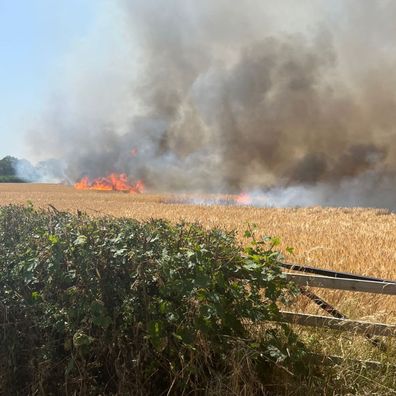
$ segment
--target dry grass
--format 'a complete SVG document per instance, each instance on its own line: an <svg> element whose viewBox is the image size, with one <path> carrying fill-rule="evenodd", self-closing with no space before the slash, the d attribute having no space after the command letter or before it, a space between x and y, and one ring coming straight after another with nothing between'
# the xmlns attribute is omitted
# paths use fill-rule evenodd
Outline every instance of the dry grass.
<svg viewBox="0 0 396 396"><path fill-rule="evenodd" d="M173 221L183 220L201 222L209 227L220 226L230 229L237 229L241 238L248 224L256 223L261 234L282 237L282 247L291 246L295 248L295 255L286 257L290 261L396 280L396 215L383 210L366 209L322 208L317 207L313 208L279 209L226 206L196 206L183 204L165 203L176 198L170 195L138 195L110 192L78 191L69 186L53 185L0 184L0 204L33 202L35 206L46 207L50 204L61 210L75 211L78 209L94 215L109 215L130 217L140 219L161 217ZM396 323L395 298L372 295L357 295L356 293L323 291L319 293L352 317Z"/></svg>

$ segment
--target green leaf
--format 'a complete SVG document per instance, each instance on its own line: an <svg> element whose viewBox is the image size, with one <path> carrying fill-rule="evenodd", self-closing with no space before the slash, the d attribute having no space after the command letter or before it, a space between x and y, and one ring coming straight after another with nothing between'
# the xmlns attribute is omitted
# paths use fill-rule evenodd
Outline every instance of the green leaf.
<svg viewBox="0 0 396 396"><path fill-rule="evenodd" d="M36 301L40 300L41 298L41 296L39 292L35 291L34 290L31 294L33 300Z"/></svg>
<svg viewBox="0 0 396 396"><path fill-rule="evenodd" d="M79 235L74 241L74 245L77 246L85 245L87 241L87 237L83 235Z"/></svg>
<svg viewBox="0 0 396 396"><path fill-rule="evenodd" d="M58 236L56 235L48 235L48 239L52 245L55 245L59 243L59 241L60 241Z"/></svg>
<svg viewBox="0 0 396 396"><path fill-rule="evenodd" d="M271 240L272 246L275 247L279 245L280 245L281 241L282 240L278 237L272 237Z"/></svg>
<svg viewBox="0 0 396 396"><path fill-rule="evenodd" d="M162 321L150 321L148 324L148 332L149 338L154 347L159 351L163 350L165 348L166 344L166 339L163 335L163 331L164 325Z"/></svg>
<svg viewBox="0 0 396 396"><path fill-rule="evenodd" d="M91 306L92 322L95 325L101 327L105 329L112 323L111 318L108 316L105 308L103 302L97 300L93 302L92 302Z"/></svg>
<svg viewBox="0 0 396 396"><path fill-rule="evenodd" d="M286 247L286 251L290 254L294 254L294 248L292 247Z"/></svg>
<svg viewBox="0 0 396 396"><path fill-rule="evenodd" d="M79 330L73 336L73 346L78 349L79 348L85 347L90 345L94 342L94 338L84 333L83 331Z"/></svg>
<svg viewBox="0 0 396 396"><path fill-rule="evenodd" d="M252 237L252 233L248 230L247 229L244 233L244 237L247 238L251 238Z"/></svg>
<svg viewBox="0 0 396 396"><path fill-rule="evenodd" d="M285 361L285 360L287 357L288 356L281 352L281 350L274 345L269 345L267 348L268 352L272 359L273 359L278 363Z"/></svg>

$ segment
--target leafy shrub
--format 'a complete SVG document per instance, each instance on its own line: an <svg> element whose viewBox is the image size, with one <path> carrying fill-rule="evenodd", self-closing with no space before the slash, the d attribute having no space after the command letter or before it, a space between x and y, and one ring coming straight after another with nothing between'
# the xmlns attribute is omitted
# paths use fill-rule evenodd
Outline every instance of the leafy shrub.
<svg viewBox="0 0 396 396"><path fill-rule="evenodd" d="M130 219L100 218L94 219L82 214L37 210L32 207L8 206L0 209L0 393L20 395L33 394L136 394L147 395L219 392L225 394L250 389L252 393L263 393L267 383L279 365L293 371L304 351L287 326L268 322L278 317L278 302L290 298L292 293L278 266L279 254L273 250L276 240L253 241L252 245L243 251L234 234L217 229L207 230L197 224L182 223L174 225L162 220L140 222Z"/></svg>

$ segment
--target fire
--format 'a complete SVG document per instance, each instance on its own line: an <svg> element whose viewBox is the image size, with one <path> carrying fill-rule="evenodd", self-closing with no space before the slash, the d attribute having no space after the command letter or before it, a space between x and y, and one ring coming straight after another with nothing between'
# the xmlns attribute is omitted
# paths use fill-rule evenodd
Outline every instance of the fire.
<svg viewBox="0 0 396 396"><path fill-rule="evenodd" d="M144 184L142 180L138 180L135 184L130 184L128 181L128 176L125 174L119 174L113 173L105 177L100 177L95 179L91 181L88 177L84 177L79 181L74 184L74 188L81 190L87 190L110 191L122 191L132 193L144 193Z"/></svg>
<svg viewBox="0 0 396 396"><path fill-rule="evenodd" d="M247 206L252 204L252 199L250 195L246 193L241 193L235 198L235 202L239 205L242 205Z"/></svg>

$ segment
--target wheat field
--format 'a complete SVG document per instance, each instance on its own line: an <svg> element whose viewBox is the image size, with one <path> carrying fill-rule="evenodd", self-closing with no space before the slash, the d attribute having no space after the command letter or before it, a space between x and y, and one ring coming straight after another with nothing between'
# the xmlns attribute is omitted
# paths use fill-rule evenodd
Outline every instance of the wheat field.
<svg viewBox="0 0 396 396"><path fill-rule="evenodd" d="M209 227L221 227L230 230L235 228L244 244L243 233L249 224L257 224L258 234L280 237L282 242L280 248L283 252L287 246L294 247L294 255L286 254L286 261L396 280L396 215L380 209L342 208L292 208L286 209L227 206L207 206L176 203L181 198L172 195L138 194L127 194L116 192L78 191L70 186L42 184L0 184L0 205L14 203L25 204L30 201L37 207L45 208L53 204L57 209L75 212L79 210L95 216L105 215L122 216L139 219L162 218L175 222L181 220L198 221ZM328 291L320 290L319 294L327 299L352 317L396 323L396 298L376 295ZM309 311L316 311L312 306L306 306Z"/></svg>

